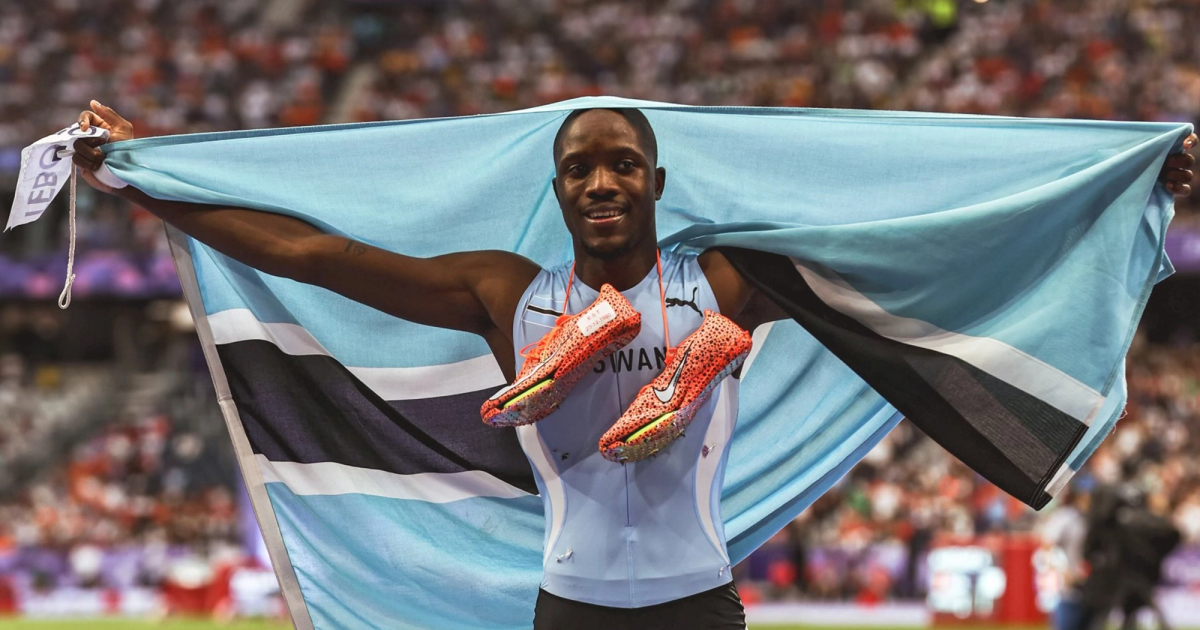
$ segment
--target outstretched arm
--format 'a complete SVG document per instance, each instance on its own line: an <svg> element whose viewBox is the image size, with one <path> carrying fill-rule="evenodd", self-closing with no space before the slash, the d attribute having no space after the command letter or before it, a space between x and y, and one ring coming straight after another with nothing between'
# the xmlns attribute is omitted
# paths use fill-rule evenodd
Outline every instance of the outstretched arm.
<svg viewBox="0 0 1200 630"><path fill-rule="evenodd" d="M95 143L78 142L76 146L75 163L81 167L85 179L97 189L133 201L195 239L236 260L270 274L320 286L394 316L417 323L479 334L487 340L507 376L511 377L513 357L511 336L513 316L522 293L541 268L517 254L500 251L460 252L426 259L401 255L342 237L328 234L301 219L264 212L156 199L131 186L115 190L97 181L93 173L105 157ZM132 126L112 110L94 101L91 110L80 114L81 128L95 123L109 129L111 142L132 138Z"/></svg>

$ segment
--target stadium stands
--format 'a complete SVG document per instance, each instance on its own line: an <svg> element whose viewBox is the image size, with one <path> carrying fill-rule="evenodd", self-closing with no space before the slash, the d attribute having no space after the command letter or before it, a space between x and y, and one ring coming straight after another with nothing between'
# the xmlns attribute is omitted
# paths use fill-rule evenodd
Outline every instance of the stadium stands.
<svg viewBox="0 0 1200 630"><path fill-rule="evenodd" d="M955 3L872 0L800 3L709 0L506 2L315 3L303 0L147 2L125 0L88 3L15 0L0 10L0 172L15 173L21 146L72 121L89 98L99 98L132 119L140 136L274 126L474 114L514 109L582 95L603 93L692 104L908 109L1006 115L1154 120L1200 118L1200 75L1193 61L1200 53L1195 36L1200 16L1185 0L1140 3L1105 1ZM119 247L162 248L153 219L141 211L130 214L110 200L89 198L83 206L84 238ZM25 244L30 249L58 248L61 225L50 232L28 230Z"/></svg>
<svg viewBox="0 0 1200 630"><path fill-rule="evenodd" d="M104 326L106 306L80 305L94 324L90 336L117 338L100 360L80 360L90 350L77 348L62 359L60 347L72 341L64 316L29 305L10 304L4 308L0 335L0 586L22 597L67 588L125 589L161 585L174 571L190 562L205 567L244 558L253 552L243 545L244 521L239 516L237 469L207 375L196 362L197 347L192 332L169 331L146 321L123 321L136 324L135 339L119 339L131 332L120 324ZM40 336L30 339L23 318L40 325Z"/></svg>

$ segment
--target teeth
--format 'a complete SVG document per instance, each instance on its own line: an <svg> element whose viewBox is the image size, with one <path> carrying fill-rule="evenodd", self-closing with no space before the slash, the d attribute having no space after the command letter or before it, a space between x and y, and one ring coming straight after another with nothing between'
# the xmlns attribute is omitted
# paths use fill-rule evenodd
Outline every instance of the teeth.
<svg viewBox="0 0 1200 630"><path fill-rule="evenodd" d="M617 210L610 210L608 211L603 211L593 212L588 214L588 218L595 219L600 219L613 217L621 215L621 211Z"/></svg>

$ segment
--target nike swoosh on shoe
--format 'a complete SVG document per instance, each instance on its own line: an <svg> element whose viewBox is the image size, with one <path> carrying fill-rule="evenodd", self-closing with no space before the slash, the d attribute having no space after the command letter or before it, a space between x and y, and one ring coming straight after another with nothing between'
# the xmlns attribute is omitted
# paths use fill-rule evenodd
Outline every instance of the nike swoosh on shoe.
<svg viewBox="0 0 1200 630"><path fill-rule="evenodd" d="M680 377L690 351L690 346L685 349L678 366L667 387L661 390L656 387L652 387L653 391L660 402L664 404L668 403L673 397Z"/></svg>

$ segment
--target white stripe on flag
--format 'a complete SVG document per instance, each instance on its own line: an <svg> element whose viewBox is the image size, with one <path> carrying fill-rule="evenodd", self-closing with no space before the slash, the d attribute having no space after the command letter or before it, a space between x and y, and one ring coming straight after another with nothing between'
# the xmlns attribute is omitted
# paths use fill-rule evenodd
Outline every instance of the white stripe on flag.
<svg viewBox="0 0 1200 630"><path fill-rule="evenodd" d="M392 401L439 397L478 391L503 385L507 382L494 358L489 355L450 364L408 368L347 368L361 381L385 400Z"/></svg>
<svg viewBox="0 0 1200 630"><path fill-rule="evenodd" d="M393 401L439 397L478 391L503 385L507 382L494 358L490 354L454 363L430 366L401 368L347 367L350 372L384 400ZM314 355L330 356L330 352L302 326L286 323L263 323L248 309L229 309L208 316L215 343L219 345L250 340L268 341L285 353L293 356Z"/></svg>
<svg viewBox="0 0 1200 630"><path fill-rule="evenodd" d="M729 562L728 551L718 535L716 523L720 521L720 511L712 504L714 488L719 498L720 490L713 487L717 482L717 473L734 432L737 416L737 403L740 386L740 379L728 378L717 387L713 409L713 414L705 434L701 452L697 454L697 462L695 468L693 493L697 512L704 532L715 549Z"/></svg>
<svg viewBox="0 0 1200 630"><path fill-rule="evenodd" d="M1104 400L1098 392L1058 369L1018 349L998 340L947 331L925 321L891 314L852 287L831 270L825 269L819 272L805 266L803 262L792 258L795 267L816 295L830 307L853 318L876 333L891 340L953 356L1047 403L1089 426Z"/></svg>
<svg viewBox="0 0 1200 630"><path fill-rule="evenodd" d="M775 323L776 322L772 321L759 325L752 333L752 347L750 352L745 360L741 369L740 377L745 379L753 363L762 349L769 334Z"/></svg>
<svg viewBox="0 0 1200 630"><path fill-rule="evenodd" d="M329 355L328 351L305 329L299 325L283 323L261 323L250 309L239 308L226 310L207 315L215 344L219 345L250 340L261 340L271 342L287 354L296 356L309 355Z"/></svg>
<svg viewBox="0 0 1200 630"><path fill-rule="evenodd" d="M1055 473L1045 488L1045 492L1051 496L1056 496L1067 484L1072 478L1076 471L1070 467L1068 462L1064 462Z"/></svg>
<svg viewBox="0 0 1200 630"><path fill-rule="evenodd" d="M265 483L283 483L293 493L301 496L360 494L397 499L416 500L434 503L446 503L476 497L517 498L531 495L483 471L469 471L454 473L432 473L400 474L330 462L310 463L274 462L257 453L255 459Z"/></svg>

